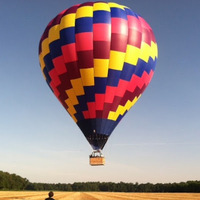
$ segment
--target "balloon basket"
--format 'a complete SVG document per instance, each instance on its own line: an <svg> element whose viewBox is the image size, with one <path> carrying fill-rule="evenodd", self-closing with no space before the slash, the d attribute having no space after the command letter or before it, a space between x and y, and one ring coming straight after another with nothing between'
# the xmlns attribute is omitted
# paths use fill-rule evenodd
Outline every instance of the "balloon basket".
<svg viewBox="0 0 200 200"><path fill-rule="evenodd" d="M94 151L89 157L91 167L92 166L98 166L106 164L105 163L105 158L101 152L102 151Z"/></svg>

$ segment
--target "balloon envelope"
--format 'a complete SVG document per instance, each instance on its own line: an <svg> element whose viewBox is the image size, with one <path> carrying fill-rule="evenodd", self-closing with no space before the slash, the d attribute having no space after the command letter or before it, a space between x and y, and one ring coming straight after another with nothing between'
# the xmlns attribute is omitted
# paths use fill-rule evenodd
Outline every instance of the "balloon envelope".
<svg viewBox="0 0 200 200"><path fill-rule="evenodd" d="M72 7L63 11L54 18L47 26L41 38L39 46L39 57L42 72L47 83L55 95L79 127L94 150L102 149L114 129L130 108L134 105L150 82L154 73L155 65L157 58L157 44L152 29L144 19L135 13L128 7L114 3L98 2L87 2Z"/></svg>

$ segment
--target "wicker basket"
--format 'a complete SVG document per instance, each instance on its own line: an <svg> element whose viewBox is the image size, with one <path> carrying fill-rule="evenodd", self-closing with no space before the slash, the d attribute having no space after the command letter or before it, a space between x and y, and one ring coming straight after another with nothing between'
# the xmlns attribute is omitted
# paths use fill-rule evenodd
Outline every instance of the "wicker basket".
<svg viewBox="0 0 200 200"><path fill-rule="evenodd" d="M103 165L105 164L105 158L103 157L90 157L90 165L94 166Z"/></svg>

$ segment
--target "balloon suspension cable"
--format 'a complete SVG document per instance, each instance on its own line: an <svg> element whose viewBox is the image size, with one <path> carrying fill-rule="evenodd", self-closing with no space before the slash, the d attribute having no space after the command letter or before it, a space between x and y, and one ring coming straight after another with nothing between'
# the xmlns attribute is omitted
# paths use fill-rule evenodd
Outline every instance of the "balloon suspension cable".
<svg viewBox="0 0 200 200"><path fill-rule="evenodd" d="M100 149L98 150L94 150L90 156L91 157L104 157L103 154Z"/></svg>

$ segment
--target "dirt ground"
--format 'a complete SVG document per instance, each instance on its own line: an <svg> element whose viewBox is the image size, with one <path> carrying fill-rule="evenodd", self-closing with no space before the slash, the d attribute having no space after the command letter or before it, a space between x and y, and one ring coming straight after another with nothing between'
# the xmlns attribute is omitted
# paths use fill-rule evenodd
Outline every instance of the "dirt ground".
<svg viewBox="0 0 200 200"><path fill-rule="evenodd" d="M54 192L54 196L55 200L200 200L200 193L125 193L105 192ZM43 200L48 197L48 192L23 192L5 191L1 191L0 194L0 200Z"/></svg>

